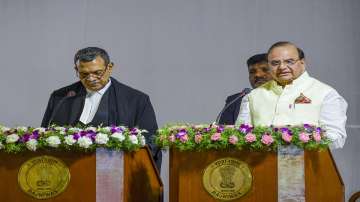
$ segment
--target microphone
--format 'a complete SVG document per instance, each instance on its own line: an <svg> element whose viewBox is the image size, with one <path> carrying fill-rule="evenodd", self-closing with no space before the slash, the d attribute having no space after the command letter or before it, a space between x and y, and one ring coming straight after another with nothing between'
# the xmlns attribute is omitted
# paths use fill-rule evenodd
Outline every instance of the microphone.
<svg viewBox="0 0 360 202"><path fill-rule="evenodd" d="M219 124L219 120L221 116L227 108L233 104L233 103L247 94L251 92L251 89L250 88L247 88L243 89L237 97L227 104L226 104L218 115L216 119L216 122L214 123Z"/></svg>
<svg viewBox="0 0 360 202"><path fill-rule="evenodd" d="M47 127L49 127L51 123L55 117L55 116L57 113L60 107L66 99L76 96L76 92L74 91L69 91L66 95L65 97L61 98L61 99L57 104L54 109L50 117L48 122Z"/></svg>

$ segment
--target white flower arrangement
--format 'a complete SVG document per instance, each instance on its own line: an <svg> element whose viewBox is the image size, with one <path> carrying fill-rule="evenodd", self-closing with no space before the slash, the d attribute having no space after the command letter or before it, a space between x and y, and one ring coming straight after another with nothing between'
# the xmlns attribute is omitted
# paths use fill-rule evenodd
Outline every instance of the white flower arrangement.
<svg viewBox="0 0 360 202"><path fill-rule="evenodd" d="M61 141L59 137L57 136L51 136L47 138L46 141L49 145L51 147L57 148L61 143Z"/></svg>
<svg viewBox="0 0 360 202"><path fill-rule="evenodd" d="M14 128L8 128L0 125L0 150L9 153L18 153L26 150L31 151L36 151L44 149L52 149L69 151L70 150L93 151L97 148L102 147L115 150L134 151L146 145L145 137L141 134L148 131L135 128L129 128L122 126L100 127L89 127L85 128L75 127L62 127L54 126L47 128L18 127Z"/></svg>
<svg viewBox="0 0 360 202"><path fill-rule="evenodd" d="M76 141L73 136L74 135L68 135L64 137L64 142L66 145L70 145L70 146L76 143Z"/></svg>
<svg viewBox="0 0 360 202"><path fill-rule="evenodd" d="M54 127L55 130L61 131L65 131L67 129L65 127L61 127L57 126L59 127Z"/></svg>
<svg viewBox="0 0 360 202"><path fill-rule="evenodd" d="M125 140L125 135L124 134L119 132L116 132L112 134L111 137L116 139L121 142L124 140Z"/></svg>
<svg viewBox="0 0 360 202"><path fill-rule="evenodd" d="M10 134L12 135L8 135L6 138L6 143L10 144L8 143L14 143L18 141L19 140L19 136L16 134Z"/></svg>
<svg viewBox="0 0 360 202"><path fill-rule="evenodd" d="M106 144L109 140L109 138L107 134L101 133L97 133L95 140L95 143L100 144Z"/></svg>
<svg viewBox="0 0 360 202"><path fill-rule="evenodd" d="M20 132L24 132L27 131L28 128L23 126L20 126L15 129Z"/></svg>
<svg viewBox="0 0 360 202"><path fill-rule="evenodd" d="M109 127L104 127L103 130L108 133L111 131L111 127L107 126Z"/></svg>
<svg viewBox="0 0 360 202"><path fill-rule="evenodd" d="M30 150L31 151L36 151L38 143L37 140L33 139L32 139L26 142L26 148Z"/></svg>
<svg viewBox="0 0 360 202"><path fill-rule="evenodd" d="M91 139L89 137L83 136L84 137L80 137L78 140L78 143L80 147L85 148L89 148L91 144L92 145L93 144Z"/></svg>
<svg viewBox="0 0 360 202"><path fill-rule="evenodd" d="M3 132L9 131L10 129L10 128L0 125L0 133Z"/></svg>
<svg viewBox="0 0 360 202"><path fill-rule="evenodd" d="M136 135L130 135L129 138L132 144L138 144L139 140L138 142L138 139Z"/></svg>
<svg viewBox="0 0 360 202"><path fill-rule="evenodd" d="M83 129L75 127L70 127L69 129L68 127L68 132L72 133L76 133L81 131Z"/></svg>
<svg viewBox="0 0 360 202"><path fill-rule="evenodd" d="M46 128L40 127L33 129L36 130L40 132L40 133L44 133L46 130Z"/></svg>

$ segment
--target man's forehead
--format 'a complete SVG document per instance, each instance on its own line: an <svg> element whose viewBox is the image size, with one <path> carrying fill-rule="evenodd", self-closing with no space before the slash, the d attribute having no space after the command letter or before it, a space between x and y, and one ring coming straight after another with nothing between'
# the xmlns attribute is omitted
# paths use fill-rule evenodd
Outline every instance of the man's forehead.
<svg viewBox="0 0 360 202"><path fill-rule="evenodd" d="M99 56L96 56L93 60L89 61L82 61L78 60L77 63L78 66L89 65L105 65L105 62L103 58Z"/></svg>
<svg viewBox="0 0 360 202"><path fill-rule="evenodd" d="M298 54L297 47L291 44L286 44L288 45L285 45L273 48L269 53L268 56L268 58L284 57L289 56L297 56Z"/></svg>
<svg viewBox="0 0 360 202"><path fill-rule="evenodd" d="M258 68L267 67L268 65L267 61L264 61L260 62L253 64L249 66L249 69L254 69Z"/></svg>

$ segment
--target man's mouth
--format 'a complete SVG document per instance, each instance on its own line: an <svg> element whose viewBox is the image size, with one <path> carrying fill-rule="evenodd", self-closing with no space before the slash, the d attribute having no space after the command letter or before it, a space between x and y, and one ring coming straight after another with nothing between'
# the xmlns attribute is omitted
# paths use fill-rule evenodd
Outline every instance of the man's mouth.
<svg viewBox="0 0 360 202"><path fill-rule="evenodd" d="M255 82L256 84L261 83L259 84L264 83L267 81L264 79L259 79L255 80Z"/></svg>
<svg viewBox="0 0 360 202"><path fill-rule="evenodd" d="M277 74L280 76L282 76L291 74L291 72L281 72Z"/></svg>
<svg viewBox="0 0 360 202"><path fill-rule="evenodd" d="M94 81L88 81L87 83L91 85L94 85L98 83L96 80L92 80Z"/></svg>
<svg viewBox="0 0 360 202"><path fill-rule="evenodd" d="M98 82L89 82L88 85L94 87L92 86L97 86L98 84Z"/></svg>

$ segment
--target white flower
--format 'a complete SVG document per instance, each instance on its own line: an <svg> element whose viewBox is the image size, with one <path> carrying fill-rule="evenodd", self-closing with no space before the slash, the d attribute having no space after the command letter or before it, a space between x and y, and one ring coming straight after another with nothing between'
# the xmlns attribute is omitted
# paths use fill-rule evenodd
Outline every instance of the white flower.
<svg viewBox="0 0 360 202"><path fill-rule="evenodd" d="M19 140L19 136L16 134L10 134L12 135L8 135L6 138L6 143L14 143L18 141Z"/></svg>
<svg viewBox="0 0 360 202"><path fill-rule="evenodd" d="M54 128L59 134L64 135L66 134L65 130L66 132L66 128L64 127L56 127Z"/></svg>
<svg viewBox="0 0 360 202"><path fill-rule="evenodd" d="M76 133L81 131L81 129L80 128L72 127L73 128L69 128L68 131L72 133Z"/></svg>
<svg viewBox="0 0 360 202"><path fill-rule="evenodd" d="M129 138L132 144L138 144L138 140L137 136L133 135L130 135Z"/></svg>
<svg viewBox="0 0 360 202"><path fill-rule="evenodd" d="M104 131L109 132L111 131L111 127L107 126L109 127L106 127L102 128Z"/></svg>
<svg viewBox="0 0 360 202"><path fill-rule="evenodd" d="M111 137L112 137L119 140L121 143L125 138L125 137L123 133L116 132L112 134Z"/></svg>
<svg viewBox="0 0 360 202"><path fill-rule="evenodd" d="M95 142L98 144L106 144L108 142L109 138L107 134L101 133L97 133L95 138Z"/></svg>
<svg viewBox="0 0 360 202"><path fill-rule="evenodd" d="M76 143L76 141L73 137L72 135L68 135L64 137L64 140L65 144L70 145L74 145L72 144Z"/></svg>
<svg viewBox="0 0 360 202"><path fill-rule="evenodd" d="M95 127L88 127L84 130L88 130L97 131L97 128Z"/></svg>
<svg viewBox="0 0 360 202"><path fill-rule="evenodd" d="M17 127L16 130L24 132L26 132L28 128L23 126L21 127Z"/></svg>
<svg viewBox="0 0 360 202"><path fill-rule="evenodd" d="M4 126L0 126L0 131L5 132L10 130L10 128Z"/></svg>
<svg viewBox="0 0 360 202"><path fill-rule="evenodd" d="M54 129L58 131L65 131L67 129L64 127L55 127Z"/></svg>
<svg viewBox="0 0 360 202"><path fill-rule="evenodd" d="M44 133L46 130L46 128L40 127L39 128L35 128L34 131L36 130L40 132L38 133Z"/></svg>
<svg viewBox="0 0 360 202"><path fill-rule="evenodd" d="M38 142L37 141L36 139L32 139L26 142L26 146L29 150L34 151L36 151Z"/></svg>
<svg viewBox="0 0 360 202"><path fill-rule="evenodd" d="M78 143L80 147L85 148L89 148L90 145L93 144L90 138L85 136L82 136L84 137L80 137L78 140Z"/></svg>
<svg viewBox="0 0 360 202"><path fill-rule="evenodd" d="M4 148L5 147L0 141L0 150Z"/></svg>
<svg viewBox="0 0 360 202"><path fill-rule="evenodd" d="M140 141L140 145L143 146L145 146L146 142L146 140L144 136L142 135L139 136Z"/></svg>
<svg viewBox="0 0 360 202"><path fill-rule="evenodd" d="M59 144L61 144L60 138L57 136L51 136L47 138L46 141L49 145L51 147L56 147L54 148L58 147Z"/></svg>

